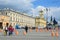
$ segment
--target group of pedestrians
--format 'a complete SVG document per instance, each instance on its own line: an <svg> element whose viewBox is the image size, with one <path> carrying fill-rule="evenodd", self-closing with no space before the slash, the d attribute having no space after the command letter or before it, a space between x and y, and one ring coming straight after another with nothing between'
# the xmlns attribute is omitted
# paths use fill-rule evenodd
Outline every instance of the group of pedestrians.
<svg viewBox="0 0 60 40"><path fill-rule="evenodd" d="M13 26L11 25L8 26L7 24L6 27L4 29L4 35L9 35L9 36L13 34L14 30ZM25 29L26 33L28 32L28 26L26 25L24 29Z"/></svg>
<svg viewBox="0 0 60 40"><path fill-rule="evenodd" d="M14 29L11 24L9 27L7 24L6 27L4 29L4 34L7 35L8 33L9 36L13 34Z"/></svg>

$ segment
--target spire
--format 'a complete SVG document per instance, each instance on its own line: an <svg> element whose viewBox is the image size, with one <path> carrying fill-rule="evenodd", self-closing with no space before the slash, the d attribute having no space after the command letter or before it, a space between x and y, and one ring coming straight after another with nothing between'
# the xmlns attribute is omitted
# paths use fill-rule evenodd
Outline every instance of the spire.
<svg viewBox="0 0 60 40"><path fill-rule="evenodd" d="M46 11L48 11L48 8L46 8Z"/></svg>
<svg viewBox="0 0 60 40"><path fill-rule="evenodd" d="M43 11L42 9L40 12L40 18L44 18Z"/></svg>
<svg viewBox="0 0 60 40"><path fill-rule="evenodd" d="M51 20L50 20L52 23L52 17L51 15Z"/></svg>
<svg viewBox="0 0 60 40"><path fill-rule="evenodd" d="M53 25L59 24L58 23L55 18L54 16Z"/></svg>
<svg viewBox="0 0 60 40"><path fill-rule="evenodd" d="M50 24L53 24L52 17L51 15Z"/></svg>

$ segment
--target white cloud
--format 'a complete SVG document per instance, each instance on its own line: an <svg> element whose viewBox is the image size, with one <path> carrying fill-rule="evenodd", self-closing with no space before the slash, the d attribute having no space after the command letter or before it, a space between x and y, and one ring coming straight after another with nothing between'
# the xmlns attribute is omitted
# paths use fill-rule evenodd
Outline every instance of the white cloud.
<svg viewBox="0 0 60 40"><path fill-rule="evenodd" d="M43 10L45 14L45 9L44 11L45 7L41 6L37 6L34 10L34 8L31 8L30 14L31 12L33 16L39 16L39 11Z"/></svg>
<svg viewBox="0 0 60 40"><path fill-rule="evenodd" d="M34 16L38 15L40 10L43 10L44 11L44 15L48 15L47 14L48 13L49 18L50 17L53 16L54 17L58 17L60 14L60 7L47 7L48 8L48 12L47 13L46 12L46 7L43 6L38 6L34 9L33 7L31 10L31 14L32 12Z"/></svg>
<svg viewBox="0 0 60 40"><path fill-rule="evenodd" d="M8 7L9 6L11 6L12 9L12 7L20 10L21 11L25 11L23 12L27 11L31 10L31 9L33 6L32 2L37 1L35 0L0 0L0 5L4 5Z"/></svg>
<svg viewBox="0 0 60 40"><path fill-rule="evenodd" d="M14 4L23 3L27 4L25 3L30 3L36 0L0 0L1 3L0 4L5 4L5 3L9 4L9 3L12 4L13 3ZM4 3L3 3L3 2L4 2Z"/></svg>
<svg viewBox="0 0 60 40"><path fill-rule="evenodd" d="M46 10L43 9L46 9L46 7L45 7L43 6L38 6L35 8L32 7L34 6L32 2L37 1L35 0L0 0L0 6L1 4L7 6L12 6L11 9L12 7L17 9L22 12L23 10L23 12L27 12L29 15L38 16L40 10L42 10L40 9L44 10L44 15L46 16ZM48 13L49 18L52 14L54 18L55 17L59 19L60 15L59 12L60 14L60 7L47 7L48 8L50 8L50 11Z"/></svg>
<svg viewBox="0 0 60 40"><path fill-rule="evenodd" d="M46 10L43 10L47 8L43 6L37 6L35 9L33 8L32 7L30 13L32 13L34 17L37 16L39 16L39 11L42 9L44 12L44 16L46 20L46 15L48 18L48 21L50 21L50 17L52 16L54 18L55 17L57 21L60 21L60 7L47 7L49 9L48 12L48 17L46 12Z"/></svg>
<svg viewBox="0 0 60 40"><path fill-rule="evenodd" d="M50 7L50 12L49 13L54 17L58 17L60 14L60 7Z"/></svg>

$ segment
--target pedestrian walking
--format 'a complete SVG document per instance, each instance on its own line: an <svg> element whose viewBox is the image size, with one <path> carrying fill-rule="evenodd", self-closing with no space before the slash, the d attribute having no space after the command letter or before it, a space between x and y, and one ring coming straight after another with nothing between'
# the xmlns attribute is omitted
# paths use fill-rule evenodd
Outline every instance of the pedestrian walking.
<svg viewBox="0 0 60 40"><path fill-rule="evenodd" d="M26 34L28 31L28 26L26 24L25 28Z"/></svg>
<svg viewBox="0 0 60 40"><path fill-rule="evenodd" d="M9 31L9 36L13 34L14 29L11 24L8 29Z"/></svg>
<svg viewBox="0 0 60 40"><path fill-rule="evenodd" d="M7 35L8 29L8 25L6 25L6 27L4 29L4 35Z"/></svg>

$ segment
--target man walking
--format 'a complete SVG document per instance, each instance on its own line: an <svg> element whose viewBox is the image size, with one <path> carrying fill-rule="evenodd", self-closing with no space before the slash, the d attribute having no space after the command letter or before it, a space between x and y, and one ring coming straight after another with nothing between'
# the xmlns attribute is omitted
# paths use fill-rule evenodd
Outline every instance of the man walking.
<svg viewBox="0 0 60 40"><path fill-rule="evenodd" d="M28 31L28 26L26 24L25 28L26 34Z"/></svg>

